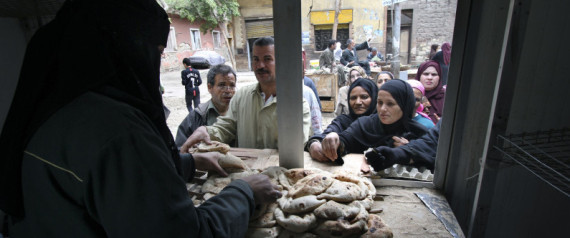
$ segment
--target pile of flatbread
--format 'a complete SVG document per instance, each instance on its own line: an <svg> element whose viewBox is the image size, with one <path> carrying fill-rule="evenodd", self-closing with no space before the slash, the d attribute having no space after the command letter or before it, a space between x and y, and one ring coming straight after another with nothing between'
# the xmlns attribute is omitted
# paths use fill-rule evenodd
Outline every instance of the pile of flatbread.
<svg viewBox="0 0 570 238"><path fill-rule="evenodd" d="M250 220L247 237L379 237L393 237L392 232L378 215L369 213L376 193L376 189L369 179L347 172L331 173L317 169L287 169L280 167L269 167L262 171L250 170L241 159L226 152L224 157L219 160L220 166L230 173L228 177L222 177L218 175L209 175L201 190L206 200L217 194L233 180L242 178L257 173L265 174L271 179L272 183L278 186L284 195L274 203L257 206Z"/></svg>

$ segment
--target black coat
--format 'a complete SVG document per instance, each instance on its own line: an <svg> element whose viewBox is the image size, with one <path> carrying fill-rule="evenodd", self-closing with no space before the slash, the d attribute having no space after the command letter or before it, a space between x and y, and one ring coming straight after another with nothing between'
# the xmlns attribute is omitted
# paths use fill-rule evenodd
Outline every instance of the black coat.
<svg viewBox="0 0 570 238"><path fill-rule="evenodd" d="M352 61L356 64L359 62L358 57L358 55L356 51L359 50L369 49L368 42L366 41L362 43L354 46L352 50L352 55L350 50L348 48L346 49L342 52L342 56L340 60L342 64L346 66Z"/></svg>
<svg viewBox="0 0 570 238"><path fill-rule="evenodd" d="M185 85L186 92L199 91L199 87L202 83L200 72L196 69L190 68L184 69L181 73L182 84Z"/></svg>
<svg viewBox="0 0 570 238"><path fill-rule="evenodd" d="M439 134L441 123L441 119L436 125L425 134L421 137L415 140L410 140L408 144L401 146L400 148L407 152L408 155L410 155L414 162L414 166L424 166L429 169L433 171L437 150Z"/></svg>

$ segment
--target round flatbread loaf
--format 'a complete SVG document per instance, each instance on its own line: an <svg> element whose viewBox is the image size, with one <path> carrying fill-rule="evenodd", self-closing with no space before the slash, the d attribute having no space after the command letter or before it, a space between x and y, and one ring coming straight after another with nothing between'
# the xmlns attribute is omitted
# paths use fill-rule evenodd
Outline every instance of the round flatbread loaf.
<svg viewBox="0 0 570 238"><path fill-rule="evenodd" d="M316 216L312 213L307 213L302 216L298 216L293 214L285 215L281 209L277 208L274 210L275 219L279 225L288 230L293 232L302 233L312 228L316 225L317 221Z"/></svg>
<svg viewBox="0 0 570 238"><path fill-rule="evenodd" d="M368 223L367 221L368 228L367 232L360 237L371 238L391 238L393 237L393 233L391 230L378 215L372 214L371 213L368 217Z"/></svg>
<svg viewBox="0 0 570 238"><path fill-rule="evenodd" d="M291 187L287 196L297 198L308 195L316 195L321 193L327 189L333 182L334 179L327 174L321 173L316 174L312 174L305 177L301 179Z"/></svg>

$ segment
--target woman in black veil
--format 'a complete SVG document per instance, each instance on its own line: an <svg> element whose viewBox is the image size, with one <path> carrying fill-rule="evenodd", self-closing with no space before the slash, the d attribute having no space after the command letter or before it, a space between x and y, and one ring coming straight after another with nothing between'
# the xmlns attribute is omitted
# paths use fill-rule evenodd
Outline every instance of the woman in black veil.
<svg viewBox="0 0 570 238"><path fill-rule="evenodd" d="M153 0L67 0L54 20L36 32L28 46L15 95L0 137L0 148L3 153L0 163L0 208L11 216L10 229L13 236L53 236L86 237L116 236L133 237L138 236L171 237L183 235L210 236L214 234L225 236L244 236L248 219L256 204L274 201L280 194L265 176L254 176L232 182L218 195L196 209L186 191L185 180L192 177L195 168L211 170L226 175L217 163L218 155L213 153L187 156L181 159L165 120L161 95L159 91L160 55L166 43L169 30L169 20L163 9Z"/></svg>

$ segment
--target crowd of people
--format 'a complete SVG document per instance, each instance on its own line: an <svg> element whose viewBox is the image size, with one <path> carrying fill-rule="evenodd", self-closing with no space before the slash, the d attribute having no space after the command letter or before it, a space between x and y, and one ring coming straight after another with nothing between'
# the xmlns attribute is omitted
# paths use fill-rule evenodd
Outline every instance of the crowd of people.
<svg viewBox="0 0 570 238"><path fill-rule="evenodd" d="M390 71L380 71L375 78L370 77L369 60L378 64L384 59L381 53L374 47L370 48L367 41L358 45L350 38L341 58L334 58L334 53L339 50L339 41L330 40L327 49L321 53L319 64L321 69L346 75L346 80L339 84L335 118L322 134L312 136L305 144L305 149L313 159L320 161L332 161L338 164L343 164L342 155L349 153L363 153L366 149L371 148L365 155L371 165L377 170L389 167L396 163L433 169L444 100L447 80L447 71L449 67L451 47L449 43L444 43L441 51L437 51L438 45L433 45L428 60L419 66L415 79L407 80L396 79ZM359 61L355 50L370 50L366 61ZM373 90L370 84L375 82Z"/></svg>
<svg viewBox="0 0 570 238"><path fill-rule="evenodd" d="M275 74L274 38L264 36L253 43L252 64L257 83L236 90L237 74L229 65L216 65L209 70L206 81L211 100L200 104L198 87L203 81L187 59L183 60L182 83L185 87L189 113L179 127L175 139L166 125L159 80L160 55L166 44L170 24L166 12L154 0L122 1L120 5L108 0L77 0L65 2L55 19L37 32L29 43L17 89L0 138L0 146L5 155L1 161L0 208L11 216L7 223L11 236L18 237L67 236L76 237L122 236L127 237L172 237L184 235L203 237L243 237L256 206L273 202L281 196L279 189L264 175L253 175L232 181L217 195L196 208L187 193L185 182L193 178L196 168L228 176L218 163L221 154L215 152L191 154L188 150L198 143L214 140L244 148L278 148L276 80L287 80ZM320 103L315 89L304 86L302 102L304 147L313 159L342 165L346 153L361 153L372 147L365 155L373 169L380 170L396 163L433 168L445 89L440 62L431 61L424 62L418 70L417 81L396 79L390 72L381 72L377 79L370 79L370 68L367 60L359 61L356 50L369 49L368 40L358 45L350 38L346 48L337 58L336 41L330 43L322 62L344 74L339 65L351 67L339 93L342 101L335 119L322 131L321 126ZM369 60L382 60L384 56L372 48ZM85 64L97 69L88 74L82 74ZM427 115L423 103L424 97L432 105ZM90 54L82 61L73 60L80 54ZM442 62L448 66L449 60L444 49ZM46 57L53 61L43 65ZM76 75L84 75L80 83ZM54 47L51 42L63 42ZM136 27L145 22L145 28Z"/></svg>

